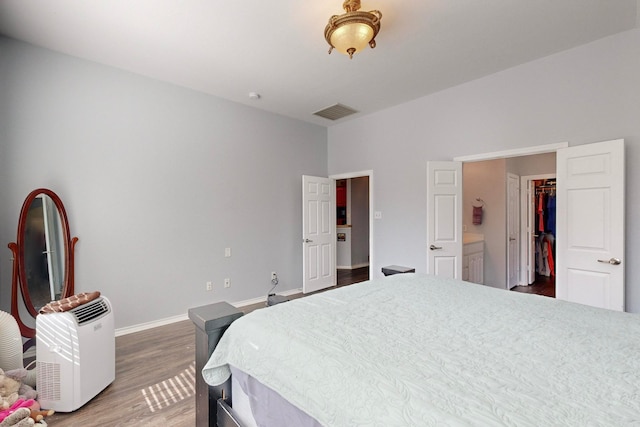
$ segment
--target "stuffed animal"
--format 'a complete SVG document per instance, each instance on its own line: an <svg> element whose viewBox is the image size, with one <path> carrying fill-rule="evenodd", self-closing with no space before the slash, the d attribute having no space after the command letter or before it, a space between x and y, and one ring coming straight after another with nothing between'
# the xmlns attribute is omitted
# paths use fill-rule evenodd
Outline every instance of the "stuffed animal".
<svg viewBox="0 0 640 427"><path fill-rule="evenodd" d="M35 424L34 420L30 416L30 410L27 408L19 408L9 415L0 423L0 427L21 427L34 426Z"/></svg>
<svg viewBox="0 0 640 427"><path fill-rule="evenodd" d="M32 418L36 423L40 423L44 424L44 420L43 422L44 417L53 415L56 412L53 410L36 410L32 408L30 410L30 418Z"/></svg>
<svg viewBox="0 0 640 427"><path fill-rule="evenodd" d="M32 426L45 427L47 425L43 418L53 414L54 410L45 411L41 411L38 403L31 399L26 400L22 399L18 399L10 408L0 411L0 427L17 427Z"/></svg>
<svg viewBox="0 0 640 427"><path fill-rule="evenodd" d="M14 380L20 383L20 386L17 392L20 397L26 399L37 399L37 392L30 385L25 382L29 374L28 370L24 368L18 368L20 369L9 370L4 373L5 376Z"/></svg>
<svg viewBox="0 0 640 427"><path fill-rule="evenodd" d="M43 417L54 414L54 411L41 411L40 405L35 399L37 395L36 391L28 385L20 382L28 373L26 369L17 369L5 372L0 369L0 427L11 426L21 427L26 426L46 426Z"/></svg>
<svg viewBox="0 0 640 427"><path fill-rule="evenodd" d="M22 378L26 377L28 373L26 369L16 369L5 372L0 368L0 410L8 409L12 405L20 398L24 400L35 400L37 396L37 392L30 386L21 382Z"/></svg>
<svg viewBox="0 0 640 427"><path fill-rule="evenodd" d="M6 425L13 426L23 418L15 419L19 417L12 417L10 416L19 409L26 409L28 412L27 417L29 417L31 413L30 405L34 405L35 401L31 399L27 400L19 399L7 409L0 411L0 426L4 427L3 424L5 419L11 417L11 419Z"/></svg>
<svg viewBox="0 0 640 427"><path fill-rule="evenodd" d="M9 408L18 398L18 392L21 386L20 382L16 381L16 380L5 375L5 374L0 368L0 409L4 410Z"/></svg>

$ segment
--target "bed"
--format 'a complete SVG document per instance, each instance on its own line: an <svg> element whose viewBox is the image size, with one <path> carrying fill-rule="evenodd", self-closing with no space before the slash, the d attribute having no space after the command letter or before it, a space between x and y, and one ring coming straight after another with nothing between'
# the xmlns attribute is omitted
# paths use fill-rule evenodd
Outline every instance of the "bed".
<svg viewBox="0 0 640 427"><path fill-rule="evenodd" d="M540 296L516 293L460 281L419 274L400 274L332 290L252 312L232 322L201 372L208 385L234 384L232 408L226 407L238 425L357 426L463 426L640 425L640 316L594 308Z"/></svg>

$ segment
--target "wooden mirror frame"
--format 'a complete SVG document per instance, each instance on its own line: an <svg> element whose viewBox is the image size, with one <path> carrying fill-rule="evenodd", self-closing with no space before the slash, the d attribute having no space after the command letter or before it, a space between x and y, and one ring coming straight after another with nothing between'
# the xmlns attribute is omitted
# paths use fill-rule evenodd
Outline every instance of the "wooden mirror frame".
<svg viewBox="0 0 640 427"><path fill-rule="evenodd" d="M28 213L31 205L36 198L43 194L50 197L57 209L61 224L61 229L64 241L62 244L64 248L64 274L62 294L61 298L65 298L74 294L74 247L78 240L77 237L70 238L69 224L64 206L60 198L52 190L40 188L30 192L23 204L19 218L17 237L17 243L9 243L8 247L13 253L13 265L11 297L11 313L17 322L22 336L31 339L35 337L35 329L25 324L21 318L18 303L18 287L27 312L35 318L38 313L32 302L26 280L26 272L24 248Z"/></svg>

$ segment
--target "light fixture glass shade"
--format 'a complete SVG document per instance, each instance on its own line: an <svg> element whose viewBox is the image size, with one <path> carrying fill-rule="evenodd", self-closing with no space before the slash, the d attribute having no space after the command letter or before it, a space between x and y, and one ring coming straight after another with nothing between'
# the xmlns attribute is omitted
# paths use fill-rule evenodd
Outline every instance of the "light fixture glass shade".
<svg viewBox="0 0 640 427"><path fill-rule="evenodd" d="M380 29L380 20L382 15L379 11L375 10L368 12L360 12L360 0L345 0L343 4L346 13L342 15L335 15L330 18L325 30L325 38L331 47L329 53L335 48L340 52L348 55L352 58L355 53L363 50L367 44L373 49L376 45L375 38Z"/></svg>
<svg viewBox="0 0 640 427"><path fill-rule="evenodd" d="M373 39L374 31L369 25L362 23L345 24L333 31L330 40L331 44L338 52L349 55L348 49L354 49L354 52L361 52L369 43Z"/></svg>

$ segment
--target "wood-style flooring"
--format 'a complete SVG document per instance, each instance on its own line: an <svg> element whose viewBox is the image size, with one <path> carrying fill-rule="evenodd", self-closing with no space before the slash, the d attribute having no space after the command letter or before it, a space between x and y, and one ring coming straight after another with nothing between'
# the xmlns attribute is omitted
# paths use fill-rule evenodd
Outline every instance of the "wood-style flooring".
<svg viewBox="0 0 640 427"><path fill-rule="evenodd" d="M512 291L536 294L550 297L555 298L555 277L553 276L548 277L539 275L537 275L534 283L528 286L517 286L511 289Z"/></svg>
<svg viewBox="0 0 640 427"><path fill-rule="evenodd" d="M365 266L367 267L363 267L349 270L350 269L343 269L337 270L337 285L338 287L355 283L363 282L364 281L369 280L369 266Z"/></svg>
<svg viewBox="0 0 640 427"><path fill-rule="evenodd" d="M116 338L116 380L88 403L72 413L56 413L45 420L50 427L63 426L101 427L122 426L186 427L195 425L195 334L193 322L187 320L122 336ZM362 281L368 280L368 266L360 269L348 270L338 270L338 287ZM240 308L245 313L264 307L263 303ZM304 294L296 294L288 298L299 298Z"/></svg>
<svg viewBox="0 0 640 427"><path fill-rule="evenodd" d="M168 325L122 336L116 338L116 378L114 382L84 406L72 413L57 413L44 419L50 427L61 426L152 426L183 427L195 425L195 332L193 324L189 319Z"/></svg>

